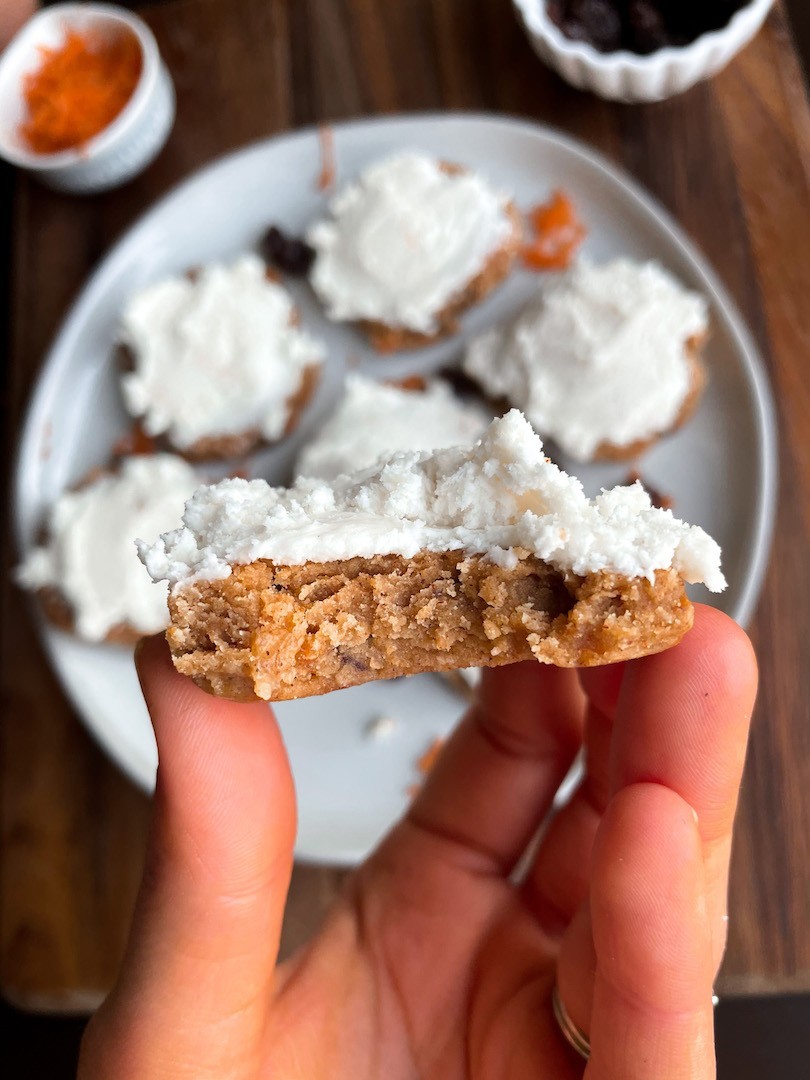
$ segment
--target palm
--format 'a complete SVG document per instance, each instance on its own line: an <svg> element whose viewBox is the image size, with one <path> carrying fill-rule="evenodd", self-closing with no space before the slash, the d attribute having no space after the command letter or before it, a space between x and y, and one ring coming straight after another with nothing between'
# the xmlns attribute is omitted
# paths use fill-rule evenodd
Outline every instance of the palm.
<svg viewBox="0 0 810 1080"><path fill-rule="evenodd" d="M341 1078L412 1077L442 1080L506 1075L492 1066L520 1055L509 1075L562 1080L582 1074L554 1031L549 1006L557 951L513 889L502 880L448 867L438 869L427 890L423 878L398 881L392 891L389 878L373 864L356 877L318 942L280 970L281 982L269 1038L272 1075L291 1076L313 1014L309 1010L301 1021L301 1002L335 970L342 976L318 997L317 1029L323 1037L310 1046L311 1056L300 1075ZM340 1030L363 1031L365 1037L348 1044L339 1063L334 1058L334 1041ZM352 972L348 986L342 979L343 972Z"/></svg>
<svg viewBox="0 0 810 1080"><path fill-rule="evenodd" d="M314 942L276 969L275 963L294 838L294 794L279 735L263 708L212 701L176 675L157 642L145 649L139 665L162 756L149 861L123 977L89 1028L79 1076L224 1078L485 1080L581 1077L584 1065L561 1039L549 1005L555 981L573 1019L591 1035L590 1080L709 1080L713 1075L711 987L725 942L725 901L731 829L757 677L748 641L725 617L702 608L692 633L675 649L658 657L581 675L526 664L488 674L479 701L455 733L406 818L353 876ZM587 771L570 803L549 821L548 814L559 783L584 744ZM543 836L515 884L515 866L542 824Z"/></svg>

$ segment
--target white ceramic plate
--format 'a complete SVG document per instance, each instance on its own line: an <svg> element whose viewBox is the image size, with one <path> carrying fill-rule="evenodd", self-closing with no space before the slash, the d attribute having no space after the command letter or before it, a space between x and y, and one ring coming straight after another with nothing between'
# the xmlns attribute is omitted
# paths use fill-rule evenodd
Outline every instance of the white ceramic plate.
<svg viewBox="0 0 810 1080"><path fill-rule="evenodd" d="M712 380L695 418L678 434L661 442L643 461L643 475L652 485L674 497L676 514L705 527L722 545L729 590L718 598L696 588L695 597L719 606L744 624L752 613L766 563L774 505L776 457L772 404L762 364L743 322L713 272L664 210L596 153L557 133L525 122L461 114L405 117L336 125L334 135L339 180L347 180L374 159L398 148L417 148L479 169L528 207L560 185L572 194L589 229L586 252L597 261L625 254L641 259L656 258L711 300L713 331L707 355ZM118 312L131 292L165 274L253 247L269 222L297 232L323 210L326 196L315 187L321 159L317 132L308 130L264 141L204 168L158 203L115 245L76 301L44 365L25 426L16 479L16 524L21 551L29 546L47 507L64 488L107 459L112 446L129 426L118 393L111 352ZM364 855L403 810L416 775L415 761L435 736L448 732L463 711L463 701L440 677L428 675L390 683L378 683L277 707L296 778L300 804L298 857L325 862L353 862ZM80 643L41 622L41 631L48 653L72 702L100 743L129 776L148 791L153 786L157 752L128 651ZM460 354L465 338L515 311L537 284L536 276L518 271L503 288L465 318L462 335L427 350L384 359L373 355L351 329L328 325L304 283L292 283L307 326L326 340L330 353L323 382L295 437L279 448L256 455L252 472L283 483L297 448L334 405L348 364L385 379L439 368ZM627 468L607 465L576 469L591 494L625 479ZM383 714L397 720L396 730L387 741L366 738L366 725Z"/></svg>

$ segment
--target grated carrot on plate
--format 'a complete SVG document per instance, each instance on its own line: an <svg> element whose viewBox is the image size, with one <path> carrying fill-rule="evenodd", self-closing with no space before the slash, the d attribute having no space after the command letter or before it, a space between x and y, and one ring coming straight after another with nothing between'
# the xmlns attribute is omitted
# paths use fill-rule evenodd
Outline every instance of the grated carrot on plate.
<svg viewBox="0 0 810 1080"><path fill-rule="evenodd" d="M433 768L441 752L446 740L441 737L436 737L419 758L417 761L417 769L422 776L427 776Z"/></svg>
<svg viewBox="0 0 810 1080"><path fill-rule="evenodd" d="M41 47L41 66L23 77L23 94L29 115L20 127L20 135L34 152L46 154L78 148L99 133L117 117L131 97L140 78L143 60L139 43L133 33L125 32L111 38L81 34L72 30L67 32L64 42L57 48Z"/></svg>
<svg viewBox="0 0 810 1080"><path fill-rule="evenodd" d="M328 190L334 185L336 177L336 170L334 144L334 134L332 126L321 124L318 129L321 157L321 170L318 177L317 186L319 190L324 191Z"/></svg>
<svg viewBox="0 0 810 1080"><path fill-rule="evenodd" d="M523 248L522 255L525 266L535 270L564 270L569 267L587 233L577 214L573 202L567 194L557 190L548 203L539 205L530 211L529 218L536 235L535 240Z"/></svg>
<svg viewBox="0 0 810 1080"><path fill-rule="evenodd" d="M128 432L117 441L113 448L113 457L127 456L153 455L157 452L156 440L151 436L147 434L140 423L135 421Z"/></svg>

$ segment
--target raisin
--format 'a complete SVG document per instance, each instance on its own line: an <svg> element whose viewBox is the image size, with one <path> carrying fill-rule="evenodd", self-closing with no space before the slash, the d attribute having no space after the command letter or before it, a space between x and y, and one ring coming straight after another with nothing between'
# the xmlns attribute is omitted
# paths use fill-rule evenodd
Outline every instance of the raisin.
<svg viewBox="0 0 810 1080"><path fill-rule="evenodd" d="M668 32L664 17L660 10L648 0L632 0L629 6L629 21L631 38L634 51L644 55L652 53L663 47L671 44L672 40Z"/></svg>
<svg viewBox="0 0 810 1080"><path fill-rule="evenodd" d="M591 42L590 34L585 24L571 18L566 18L562 24L562 31L567 38L573 41L578 41Z"/></svg>
<svg viewBox="0 0 810 1080"><path fill-rule="evenodd" d="M621 18L616 4L610 0L570 0L568 7L568 18L563 31L572 39L589 41L598 51L607 52L614 51L620 47L622 28Z"/></svg>
<svg viewBox="0 0 810 1080"><path fill-rule="evenodd" d="M743 6L742 0L546 0L549 18L560 27L565 35L573 40L587 41L600 51L609 52L625 47L640 54L650 54L663 47L687 45L703 34L726 26L735 12Z"/></svg>
<svg viewBox="0 0 810 1080"><path fill-rule="evenodd" d="M565 13L567 5L565 0L548 0L547 7L547 13L552 22L559 27L562 28L565 18Z"/></svg>
<svg viewBox="0 0 810 1080"><path fill-rule="evenodd" d="M267 262L281 271L294 276L303 276L308 273L315 258L315 250L302 239L286 235L281 229L274 225L269 228L262 239L260 246L261 254Z"/></svg>

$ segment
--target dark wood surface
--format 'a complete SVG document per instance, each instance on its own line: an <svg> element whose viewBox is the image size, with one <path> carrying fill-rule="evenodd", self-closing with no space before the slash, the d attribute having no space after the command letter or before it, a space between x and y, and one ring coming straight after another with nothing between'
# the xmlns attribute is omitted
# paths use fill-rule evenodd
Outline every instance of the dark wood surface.
<svg viewBox="0 0 810 1080"><path fill-rule="evenodd" d="M730 941L721 988L732 995L810 988L810 568L810 388L806 299L810 289L810 115L786 17L778 7L760 37L719 78L672 102L639 108L607 104L567 88L536 60L512 15L508 0L272 0L178 0L144 10L176 82L178 122L167 147L146 174L119 191L85 201L52 194L20 176L14 186L11 349L4 403L7 412L6 461L42 356L89 270L125 227L157 196L201 164L238 145L296 125L373 113L444 108L502 111L547 121L590 141L629 169L669 207L708 254L748 318L764 353L780 406L781 496L773 560L753 632L764 671L741 807L732 878ZM2 633L2 846L0 850L0 987L11 1000L34 1009L82 1009L105 993L119 962L140 870L149 806L95 747L65 702L40 650L21 598L4 583ZM296 870L284 939L287 950L310 933L338 885L340 873L312 867ZM6 540L5 567L13 558Z"/></svg>

